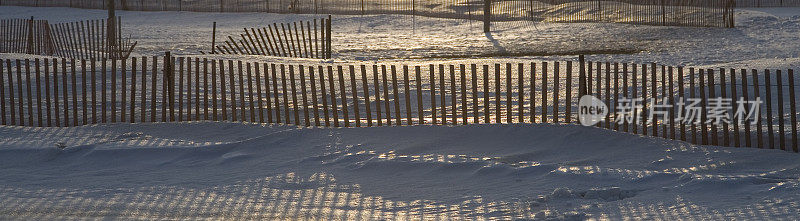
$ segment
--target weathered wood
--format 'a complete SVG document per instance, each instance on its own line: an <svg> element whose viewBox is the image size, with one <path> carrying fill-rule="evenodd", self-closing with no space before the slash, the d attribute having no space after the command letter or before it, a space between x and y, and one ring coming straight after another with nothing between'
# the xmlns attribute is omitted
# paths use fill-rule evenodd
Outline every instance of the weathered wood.
<svg viewBox="0 0 800 221"><path fill-rule="evenodd" d="M425 124L424 113L424 109L422 97L422 84L421 71L421 67L417 65L416 67L415 65L415 75L416 87L417 109L418 125L422 125ZM466 99L466 97L463 98Z"/></svg>
<svg viewBox="0 0 800 221"><path fill-rule="evenodd" d="M51 86L50 80L49 63L50 63L48 58L45 58L43 62L44 63L44 67L45 95L46 117L47 127L52 127L51 89L50 84ZM5 97L3 92L4 88L3 84L5 83L2 76L3 70L2 64L2 60L0 60L0 113L2 120L2 125L6 125L5 123L6 119L5 112Z"/></svg>
<svg viewBox="0 0 800 221"><path fill-rule="evenodd" d="M228 60L228 80L230 96L231 110L230 114L231 116L231 121L237 121L238 119L237 109L236 88L236 83L235 79L236 73L234 69L234 64L232 60ZM279 107L275 109L277 112L281 112ZM273 66L273 76L275 71ZM280 123L280 119L279 117L278 123ZM277 97L276 100L277 103Z"/></svg>
<svg viewBox="0 0 800 221"><path fill-rule="evenodd" d="M44 126L43 122L42 105L42 97L41 93L42 89L41 84L41 70L40 59L36 58L34 61L35 70L36 92L37 101L36 105L37 113L37 121L38 127L42 127Z"/></svg>
<svg viewBox="0 0 800 221"><path fill-rule="evenodd" d="M524 120L524 111L525 113L524 104L524 97L525 93L524 86L524 64L522 63L518 63L518 76L517 83L518 81L517 92L518 96L517 101L518 101L517 105L518 113L518 123L525 123ZM466 97L462 97L462 101L466 99ZM463 81L462 83L462 92L463 90ZM462 82L463 80L463 76L462 76ZM463 67L462 70L463 72Z"/></svg>
<svg viewBox="0 0 800 221"><path fill-rule="evenodd" d="M402 125L402 120L400 108L399 96L399 92L397 78L396 67L395 65L391 65L392 84L392 88L394 103L394 110L396 114L395 117L397 127Z"/></svg>
<svg viewBox="0 0 800 221"><path fill-rule="evenodd" d="M310 126L310 122L308 99L307 91L306 86L305 73L304 69L306 68L302 65L299 65L298 68L300 76L300 83L302 103L303 107L304 125L306 127Z"/></svg>
<svg viewBox="0 0 800 221"><path fill-rule="evenodd" d="M248 100L250 112L250 122L256 122L255 117L255 105L253 89L252 83L253 84L252 70L251 63L247 61L246 65L247 71L247 80ZM298 121L294 122L298 125L299 125ZM243 84L242 87L244 86Z"/></svg>
<svg viewBox="0 0 800 221"><path fill-rule="evenodd" d="M136 57L131 57L131 81L130 106L129 104L130 111L129 122L134 123L135 121L136 99L136 79L137 65L137 61ZM94 91L95 86L93 85L92 87ZM95 93L96 92L93 92L93 97ZM93 72L93 76L94 78L94 73ZM94 70L94 66L92 69ZM94 83L94 79L92 80ZM94 104L94 100L93 98L93 102Z"/></svg>
<svg viewBox="0 0 800 221"><path fill-rule="evenodd" d="M146 102L147 83L146 79L147 73L146 75L147 69L147 59L146 57L142 57L141 62L141 69L142 75L141 82L142 86L141 97L141 101L140 122L145 122L146 118L146 108L147 100Z"/></svg>
<svg viewBox="0 0 800 221"><path fill-rule="evenodd" d="M683 67L678 67L677 70L678 78L677 76L678 82L678 90L679 90L678 94L679 98L683 99L683 102L686 102L685 98L685 90L684 77ZM679 140L686 141L687 141L686 133L686 125L682 119L679 121L681 135ZM686 113L682 111L684 117Z"/></svg>
<svg viewBox="0 0 800 221"><path fill-rule="evenodd" d="M333 117L333 123L334 127L339 127L340 125L338 117L338 107L336 97L336 92L334 76L333 71L333 67L329 65L327 69L328 73L329 84L330 90L331 106L331 110ZM384 72L384 82L385 80L385 70Z"/></svg>
<svg viewBox="0 0 800 221"><path fill-rule="evenodd" d="M404 91L406 110L407 125L413 125L411 110L410 88L409 83L409 79L408 66L404 64L403 69L404 77L403 75L404 85Z"/></svg>
<svg viewBox="0 0 800 221"><path fill-rule="evenodd" d="M291 115L289 111L289 104L287 88L286 79L286 69L285 65L281 64L280 66L281 74L281 85L283 101L284 117L284 122L287 124L291 124L291 118L290 120ZM241 97L242 103L242 107L244 108L243 96ZM242 120L244 120L244 116L242 116ZM241 86L241 81L240 84Z"/></svg>
<svg viewBox="0 0 800 221"><path fill-rule="evenodd" d="M530 123L536 123L536 109L535 111L536 105L536 85L537 87L536 78L536 66L535 62L530 62L530 95L529 94L530 100ZM543 82L541 88L542 92L546 86Z"/></svg>
<svg viewBox="0 0 800 221"><path fill-rule="evenodd" d="M269 70L271 69L269 65L265 63L266 64L263 64L264 75L265 95L266 102L267 106L267 122L269 123L273 123L274 121L272 111L277 108L272 107L270 80L271 78L269 74ZM313 69L311 69L311 72L313 72ZM313 96L316 96L316 92L315 95ZM313 78L313 73L312 76ZM312 84L313 86L313 81Z"/></svg>
<svg viewBox="0 0 800 221"><path fill-rule="evenodd" d="M553 69L554 67L553 76L553 89L554 87L553 96L553 106L552 104L553 110L553 122L555 123L559 123L559 99L560 95L559 91L560 87L559 85L560 81L559 76L560 72L559 70L560 66L559 62L554 62Z"/></svg>
<svg viewBox="0 0 800 221"><path fill-rule="evenodd" d="M540 123L546 123L548 122L547 117L547 98L548 92L547 94L548 86L547 88L548 81L547 77L548 73L548 63L546 62L542 62L542 78L541 83L542 87L541 92L541 101L542 99L541 108L541 118ZM556 105L555 103L554 106Z"/></svg>
<svg viewBox="0 0 800 221"><path fill-rule="evenodd" d="M385 65L381 65L382 80L383 90L385 100L384 105L386 112L386 116L387 124L388 126L392 126L392 120L390 104L389 99L389 91L387 74L387 70Z"/></svg>
<svg viewBox="0 0 800 221"><path fill-rule="evenodd" d="M756 127L757 143L757 147L760 148L764 148L763 136L762 117L762 113L760 108L759 107L758 119ZM757 70L753 69L751 71L751 77L753 81L752 85L754 89L754 96L753 94L754 99L760 99L761 97L758 80L758 74Z"/></svg>
<svg viewBox="0 0 800 221"><path fill-rule="evenodd" d="M622 75L623 83L622 82L623 88L623 98L631 98L628 96L630 88L628 82L628 63L623 63L622 71ZM625 119L619 119L618 118L619 122L623 122L623 131L626 132L630 132L630 123L632 122L627 122L627 120ZM681 88L683 88L683 84L681 82ZM682 93L680 97L684 97ZM682 89L681 92L683 91Z"/></svg>
<svg viewBox="0 0 800 221"><path fill-rule="evenodd" d="M246 109L246 102L245 97L244 70L241 59L237 61L238 75L239 100L241 109L240 112L240 118L239 118L241 122L247 121L246 114L247 116ZM287 109L287 117L286 122L289 123L288 106ZM235 91L235 87L231 89Z"/></svg>
<svg viewBox="0 0 800 221"><path fill-rule="evenodd" d="M31 87L30 72L30 60L26 58L24 63L25 69L25 78L24 83L26 90L24 95L22 90L23 84L22 76L19 67L18 70L18 79L20 83L19 88L19 94L21 95L20 104L20 118L21 126L33 126L34 122L32 116L33 116L32 101ZM27 113L25 111L22 98L27 98ZM27 120L28 124L25 124L24 121L25 117L23 116L27 116ZM18 67L22 65L22 63L18 61L17 63ZM73 79L75 74L74 67L73 69ZM73 81L73 88L75 84ZM77 108L74 109L77 111ZM77 94L78 93L72 93ZM77 116L77 114L74 115Z"/></svg>
<svg viewBox="0 0 800 221"><path fill-rule="evenodd" d="M479 108L478 83L478 75L477 66L476 64L472 64L470 65L471 71L471 75L472 83L471 81L472 90L473 112L472 116L473 120L473 123L478 124L479 122L479 115L480 117Z"/></svg>
<svg viewBox="0 0 800 221"><path fill-rule="evenodd" d="M358 92L356 81L356 77L354 67L353 65L349 65L349 75L351 87L351 92L353 104L355 127L361 127L360 107L359 103Z"/></svg>
<svg viewBox="0 0 800 221"><path fill-rule="evenodd" d="M314 120L314 125L318 127L321 126L320 120L319 117L319 103L317 95L317 90L315 74L314 68L313 66L309 66L309 79L310 83L312 100ZM365 92L369 91L366 85L368 84L364 83L365 87ZM362 71L362 75L366 75L366 73ZM369 100L368 97L368 92L367 95L367 100ZM370 115L367 117L371 119ZM366 79L366 76L364 76L364 79ZM269 102L268 95L267 97L267 98ZM370 122L369 121L371 127L371 120ZM366 103L369 104L369 102Z"/></svg>
<svg viewBox="0 0 800 221"><path fill-rule="evenodd" d="M451 117L452 123L453 125L457 125L458 118L457 117L457 91L457 87L455 79L455 74L454 65L450 65L450 80L451 108ZM410 111L410 106L409 109Z"/></svg>
<svg viewBox="0 0 800 221"><path fill-rule="evenodd" d="M375 102L376 114L377 126L381 126L383 125L382 120L382 106L381 93L379 81L379 75L378 68L377 64L372 66L373 74L373 81L375 93ZM315 23L315 29L316 27L316 21ZM419 80L419 78L416 79Z"/></svg>
<svg viewBox="0 0 800 221"><path fill-rule="evenodd" d="M571 119L572 113L572 74L573 68L572 61L567 61L566 68L566 85L565 90L566 88L565 98L566 102L565 103L565 123L572 123L572 117ZM611 102L607 103L610 108Z"/></svg>
<svg viewBox="0 0 800 221"><path fill-rule="evenodd" d="M778 147L782 150L786 150L785 133L785 129L784 125L785 120L784 111L784 102L783 89L782 74L781 70L776 70L776 74L775 79L776 77L777 101L777 106L776 106L778 113L777 115L778 119L778 128L779 142Z"/></svg>
<svg viewBox="0 0 800 221"><path fill-rule="evenodd" d="M123 57L120 61L120 71L121 77L120 82L121 90L120 100L121 98L120 107L120 121L122 122L126 122L127 110L126 106L127 102L127 59Z"/></svg>
<svg viewBox="0 0 800 221"><path fill-rule="evenodd" d="M362 86L364 94L365 109L367 120L367 127L372 127L373 125L372 115L371 110L371 102L368 83L366 67L365 65L360 66L361 70ZM313 53L313 48L309 51Z"/></svg>
<svg viewBox="0 0 800 221"><path fill-rule="evenodd" d="M264 123L264 111L263 98L261 86L262 85L260 67L260 65L257 61L254 65L256 89L256 91L257 97L256 95L258 110L258 122L260 123ZM223 111L225 108L224 103L223 104ZM301 77L303 76L302 71L301 69ZM305 91L304 94L304 102L305 100ZM313 71L309 74L313 75ZM223 86L222 90L224 90L224 86ZM224 102L224 97L223 96L223 100ZM224 80L222 83L224 84Z"/></svg>
<svg viewBox="0 0 800 221"><path fill-rule="evenodd" d="M6 81L4 78L4 72L3 59L0 59L0 123L3 125L7 125L6 108L6 104L5 99L6 101L5 87ZM6 28L5 20L2 20L2 27L4 27L4 31L6 31L5 26ZM6 46L7 42L3 41L3 49L6 49L7 45ZM4 33L4 39L8 39L7 38L8 33ZM47 87L49 88L49 84L46 83ZM45 60L45 64L47 65L47 60ZM48 101L48 109L49 107L49 100ZM45 70L47 73L47 66ZM49 109L48 112L49 115ZM49 118L48 121L49 124Z"/></svg>
<svg viewBox="0 0 800 221"><path fill-rule="evenodd" d="M275 117L276 123L281 123L281 108L278 90L277 81L277 74L276 65L271 63L270 67L272 80L273 92L273 96L275 103L274 110L275 108ZM232 95L232 104L236 105L233 99L235 97L233 94L233 88L231 88ZM235 116L235 112L231 114L235 117ZM232 79L231 82L233 82ZM234 109L235 111L235 106Z"/></svg>
<svg viewBox="0 0 800 221"><path fill-rule="evenodd" d="M489 66L487 65L483 65L483 93L484 97L483 101L484 117L484 123L488 124L491 123L490 114L490 109L489 90L490 92L489 85L489 72L488 70Z"/></svg>
<svg viewBox="0 0 800 221"><path fill-rule="evenodd" d="M668 67L668 76L669 92L664 95L668 97L670 106L671 104L672 106L669 113L670 116L668 124L670 128L670 139L676 140L675 115L675 105L674 93L675 95L674 86L673 67L669 66L671 67Z"/></svg>
<svg viewBox="0 0 800 221"><path fill-rule="evenodd" d="M325 76L324 71L322 66L318 66L319 77L320 81L320 87L322 103L323 111L323 115L324 115L323 119L325 123L325 127L329 127L330 125L329 111L328 104L327 100L328 100L327 92L325 86ZM380 121L380 116L379 118L379 123Z"/></svg>
<svg viewBox="0 0 800 221"><path fill-rule="evenodd" d="M723 99L728 98L726 90L727 90L725 69L720 67L720 71L719 75L720 81L719 86L720 94ZM729 124L723 121L723 128L721 132L723 135L723 141L722 146L729 146L731 145L730 138L730 128ZM730 114L729 112L725 114Z"/></svg>
<svg viewBox="0 0 800 221"><path fill-rule="evenodd" d="M79 108L77 100L78 95L77 90L77 76L75 59L71 59L71 73L72 73L71 77L72 89L71 87L72 97L72 126L79 126L78 121L78 110ZM31 82L28 79L27 82ZM29 118L29 124L31 120ZM30 96L30 93L27 94ZM30 99L28 102L30 103ZM30 110L29 113L30 115Z"/></svg>
<svg viewBox="0 0 800 221"><path fill-rule="evenodd" d="M652 98L654 102L653 106L658 100L657 93L657 72L656 65L657 64L653 63L650 65L651 69L651 73L650 71L651 77L651 98ZM658 136L658 126L657 119L652 119L652 123L651 121L652 127L652 136Z"/></svg>
<svg viewBox="0 0 800 221"><path fill-rule="evenodd" d="M613 111L617 109L617 106L619 98L619 64L615 62L613 66L614 67L613 76L614 81L613 84L613 99L612 103L609 103L609 114L615 113ZM620 119L615 119L611 122L613 125L613 129L619 132L619 128L620 124L616 122ZM675 103L670 103L673 104Z"/></svg>
<svg viewBox="0 0 800 221"><path fill-rule="evenodd" d="M464 64L460 64L459 68L460 70L460 75L461 97L461 110L462 124L468 124L468 110L467 101L468 99L466 87L466 67ZM420 89L421 85L420 85L419 75L417 75L418 89L419 111L421 114L422 110L421 93ZM417 68L417 74L419 71ZM521 80L523 78L520 78L520 82ZM422 119L420 117L420 122Z"/></svg>
<svg viewBox="0 0 800 221"><path fill-rule="evenodd" d="M730 74L730 91L731 91L730 95L732 102L732 106L737 105L737 100L739 96L738 97L736 86L737 86L736 82L735 69L730 69L729 76ZM732 118L730 119L735 122L733 122L733 144L736 148L741 146L740 136L741 130L740 132L739 126L738 119L734 119ZM731 113L728 114L735 114L735 112Z"/></svg>
<svg viewBox="0 0 800 221"><path fill-rule="evenodd" d="M111 68L111 79L110 77L111 85L111 91L110 98L111 102L110 113L111 118L110 122L112 123L116 123L117 119L116 110L117 84L117 61L116 59L112 59L110 64Z"/></svg>
<svg viewBox="0 0 800 221"><path fill-rule="evenodd" d="M647 102L648 104L647 91L648 93L647 86L647 65L642 63L641 68L641 77L642 89L641 93L643 100L642 110L646 110L648 109ZM647 120L642 120L641 122L642 134L646 135L648 134L647 125ZM650 97L653 98L654 100L654 97ZM636 75L635 73L634 76Z"/></svg>
<svg viewBox="0 0 800 221"><path fill-rule="evenodd" d="M156 56L153 56L152 59L151 73L152 77L151 86L151 122L156 122L156 94L157 96L156 90L158 74L158 60ZM204 67L204 73L207 73L207 69L208 68ZM206 116L208 116L207 114L206 112Z"/></svg>
<svg viewBox="0 0 800 221"><path fill-rule="evenodd" d="M81 77L82 85L81 83L82 109L82 124L84 125L89 124L88 121L88 108L87 91L86 86L89 85L87 77L87 69L86 65L87 61L82 59L81 64ZM94 124L97 121L93 121ZM38 74L38 69L37 72Z"/></svg>
<svg viewBox="0 0 800 221"><path fill-rule="evenodd" d="M773 95L771 89L772 86L770 81L770 77L771 73L767 68L764 73L764 80L766 97L767 119L767 125L769 148L771 149L775 149L775 143L774 138L772 108L772 99Z"/></svg>
<svg viewBox="0 0 800 221"><path fill-rule="evenodd" d="M344 127L350 127L350 122L348 110L348 103L346 95L346 88L344 78L343 71L341 66L337 66L338 75L339 79L338 79L342 104L343 117L344 123Z"/></svg>
<svg viewBox="0 0 800 221"><path fill-rule="evenodd" d="M218 99L217 94L217 60L212 59L211 62L211 90L212 96L211 100L212 112L211 110L212 115L211 120L216 121L218 121L218 108L217 104ZM222 62L221 60L220 63Z"/></svg>
<svg viewBox="0 0 800 221"><path fill-rule="evenodd" d="M798 152L798 143L797 122L796 101L794 77L793 69L788 69L789 92L790 106L790 114L791 112L790 119L792 124L791 127L792 145L792 149L794 152Z"/></svg>
<svg viewBox="0 0 800 221"><path fill-rule="evenodd" d="M445 71L444 66L443 64L439 64L439 96L441 107L441 123L442 125L446 125L448 123L447 116L448 115L446 99L446 93L445 88L446 90L445 79Z"/></svg>
<svg viewBox="0 0 800 221"><path fill-rule="evenodd" d="M67 84L68 86L68 80L67 63L65 58L61 58L62 78L62 83L63 105L64 127L69 127L69 108L68 89ZM20 111L20 118L22 117L22 113ZM20 102L22 102L22 98L20 96ZM21 92L20 93L16 93L21 96ZM16 64L19 64L18 60ZM18 81L20 80L18 77Z"/></svg>
<svg viewBox="0 0 800 221"><path fill-rule="evenodd" d="M501 92L502 88L501 85L500 72L501 72L500 68L501 68L500 64L496 63L494 67L495 72L494 76L495 84L495 109L494 107L495 113L495 123L502 123L501 100ZM443 105L444 107L444 102Z"/></svg>
<svg viewBox="0 0 800 221"><path fill-rule="evenodd" d="M506 75L505 73L506 83L506 123L509 124L513 123L513 113L512 109L514 105L513 104L512 94L513 94L512 84L512 80L513 72L511 63L506 63Z"/></svg>
<svg viewBox="0 0 800 221"><path fill-rule="evenodd" d="M11 59L6 59L5 61L6 67L9 96L8 95L9 101L8 107L10 114L9 124L3 124L6 125L16 125L15 97L14 86L13 73L11 65ZM55 107L59 108L57 96L56 96L56 102ZM58 63L54 62L54 70L58 70L57 69L56 64ZM56 109L56 116L59 116L58 109ZM56 71L54 71L54 76L58 76L57 75ZM60 126L58 122L58 117L57 120L57 126ZM57 78L55 81L57 85ZM0 73L1 76L4 73ZM5 108L2 109L5 110ZM2 115L5 116L5 114ZM6 96L1 96L4 97Z"/></svg>
<svg viewBox="0 0 800 221"><path fill-rule="evenodd" d="M430 64L429 67L430 81L431 107L432 125L436 125L438 121L437 118L436 97L436 93L435 68L433 64ZM486 72L486 70L483 71Z"/></svg>
<svg viewBox="0 0 800 221"><path fill-rule="evenodd" d="M611 97L611 67L610 62L605 62L605 85L604 89L605 93L605 102L610 108L612 104ZM611 123L610 113L605 116L604 122L605 124L605 128L611 128L612 121Z"/></svg>

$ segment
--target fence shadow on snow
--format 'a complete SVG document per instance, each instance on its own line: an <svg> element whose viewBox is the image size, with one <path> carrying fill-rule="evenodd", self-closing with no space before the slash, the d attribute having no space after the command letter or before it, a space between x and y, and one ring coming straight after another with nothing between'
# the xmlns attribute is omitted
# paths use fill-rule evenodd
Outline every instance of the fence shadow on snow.
<svg viewBox="0 0 800 221"><path fill-rule="evenodd" d="M577 103L582 91L602 99L614 113L621 98L658 98L658 102L676 103L679 98L700 98L703 104L709 104L717 97L763 101L754 116L759 119L755 125L734 120L720 124L711 123L709 111L704 105L700 115L703 121L696 124L677 120L680 109L676 106L655 110L665 114L656 121L619 121L621 116L611 114L597 126L614 130L703 144L726 146L770 148L798 151L796 87L793 70L700 69L643 64L571 61L560 62L520 63L402 65L398 64L310 65L259 63L191 57L174 57L168 56L100 60L48 59L0 60L0 124L40 127L67 127L91 124L129 122L233 121L333 127L361 127L415 125L509 124L514 123L577 123ZM641 116L649 116L652 103L645 102L637 110ZM735 109L723 114L732 120Z"/></svg>

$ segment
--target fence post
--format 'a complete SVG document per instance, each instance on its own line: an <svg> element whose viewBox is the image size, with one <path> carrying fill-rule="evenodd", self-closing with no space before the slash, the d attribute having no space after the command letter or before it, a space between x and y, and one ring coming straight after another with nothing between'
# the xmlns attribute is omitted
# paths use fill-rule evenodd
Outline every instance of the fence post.
<svg viewBox="0 0 800 221"><path fill-rule="evenodd" d="M212 39L211 54L215 54L216 52L215 46L216 34L216 22L213 22L212 33Z"/></svg>
<svg viewBox="0 0 800 221"><path fill-rule="evenodd" d="M579 100L582 96L587 94L586 79L585 60L585 56L583 55L579 55L579 93L578 98Z"/></svg>
<svg viewBox="0 0 800 221"><path fill-rule="evenodd" d="M484 17L483 26L484 32L490 32L490 28L491 10L491 0L484 0Z"/></svg>

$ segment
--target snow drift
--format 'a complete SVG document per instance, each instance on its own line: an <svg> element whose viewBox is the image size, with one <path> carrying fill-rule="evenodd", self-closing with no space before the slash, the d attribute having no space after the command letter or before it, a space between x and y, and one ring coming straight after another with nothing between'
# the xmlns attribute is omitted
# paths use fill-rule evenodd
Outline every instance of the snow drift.
<svg viewBox="0 0 800 221"><path fill-rule="evenodd" d="M797 217L800 188L798 155L777 150L719 148L620 133L596 128L571 125L515 125L421 126L366 128L307 128L273 125L195 122L187 123L97 125L72 128L44 128L0 127L0 217L26 219L108 217L157 219L206 218L275 219L313 219L530 218L566 219L675 218L709 219L769 217Z"/></svg>

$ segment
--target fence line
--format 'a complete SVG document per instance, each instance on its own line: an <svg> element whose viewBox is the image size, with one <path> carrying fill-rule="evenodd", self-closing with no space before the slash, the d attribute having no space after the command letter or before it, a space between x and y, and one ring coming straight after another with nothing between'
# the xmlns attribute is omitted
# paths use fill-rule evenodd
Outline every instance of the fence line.
<svg viewBox="0 0 800 221"><path fill-rule="evenodd" d="M288 124L301 126L358 127L414 125L508 124L513 123L577 123L579 109L573 109L582 94L592 95L608 104L611 114L595 126L624 132L654 136L700 144L741 147L755 147L798 151L796 107L796 90L793 70L700 69L646 64L579 61L527 63L398 65L390 64L358 65L303 65L248 62L168 56L100 60L50 59L0 60L0 122L4 125L43 127L60 127L119 122L223 121ZM757 124L741 122L733 117L742 110L735 108L725 113L711 113L715 106L757 99L763 101L755 115ZM655 102L625 109L625 98L656 98ZM700 98L694 109L664 106L665 102L689 105L689 98ZM690 109L704 120L698 124L678 120L691 114ZM642 119L652 114L661 117L649 122ZM729 119L721 124L711 123L717 118ZM627 110L639 117L623 116Z"/></svg>
<svg viewBox="0 0 800 221"><path fill-rule="evenodd" d="M331 54L331 15L326 18L321 18L319 24L315 18L313 21L301 21L289 23L275 23L266 27L258 28L244 28L244 34L240 34L240 38L237 42L234 37L228 36L221 46L215 45L216 39L216 33L212 34L212 50L203 54L215 54L259 55L289 57L316 58L330 58ZM214 33L216 28L216 22L214 26ZM300 24L298 32L298 23ZM281 28L277 28L279 24Z"/></svg>
<svg viewBox="0 0 800 221"><path fill-rule="evenodd" d="M38 55L57 56L66 58L99 60L109 58L127 58L135 46L136 42L131 43L130 39L121 37L121 17L114 19L101 19L66 23L50 24L47 20L21 19L12 19L0 20L0 30L4 30L0 36L0 53L21 53ZM106 38L110 27L115 30L117 38L113 39ZM116 24L107 24L107 20ZM115 44L109 44L111 40Z"/></svg>
<svg viewBox="0 0 800 221"><path fill-rule="evenodd" d="M610 1L592 0L505 0L462 1L444 0L419 1L413 0L386 1L376 0L295 0L291 1L275 0L170 0L156 1L134 0L116 0L115 6L121 10L152 11L192 11L215 12L260 12L310 14L344 14L355 15L378 14L400 14L405 15L492 21L536 21L559 22L610 22L658 25L733 27L735 0L707 0L703 1L683 0L615 0ZM2 5L67 7L101 9L106 8L106 0L3 0ZM768 0L772 1L798 1L796 0Z"/></svg>

